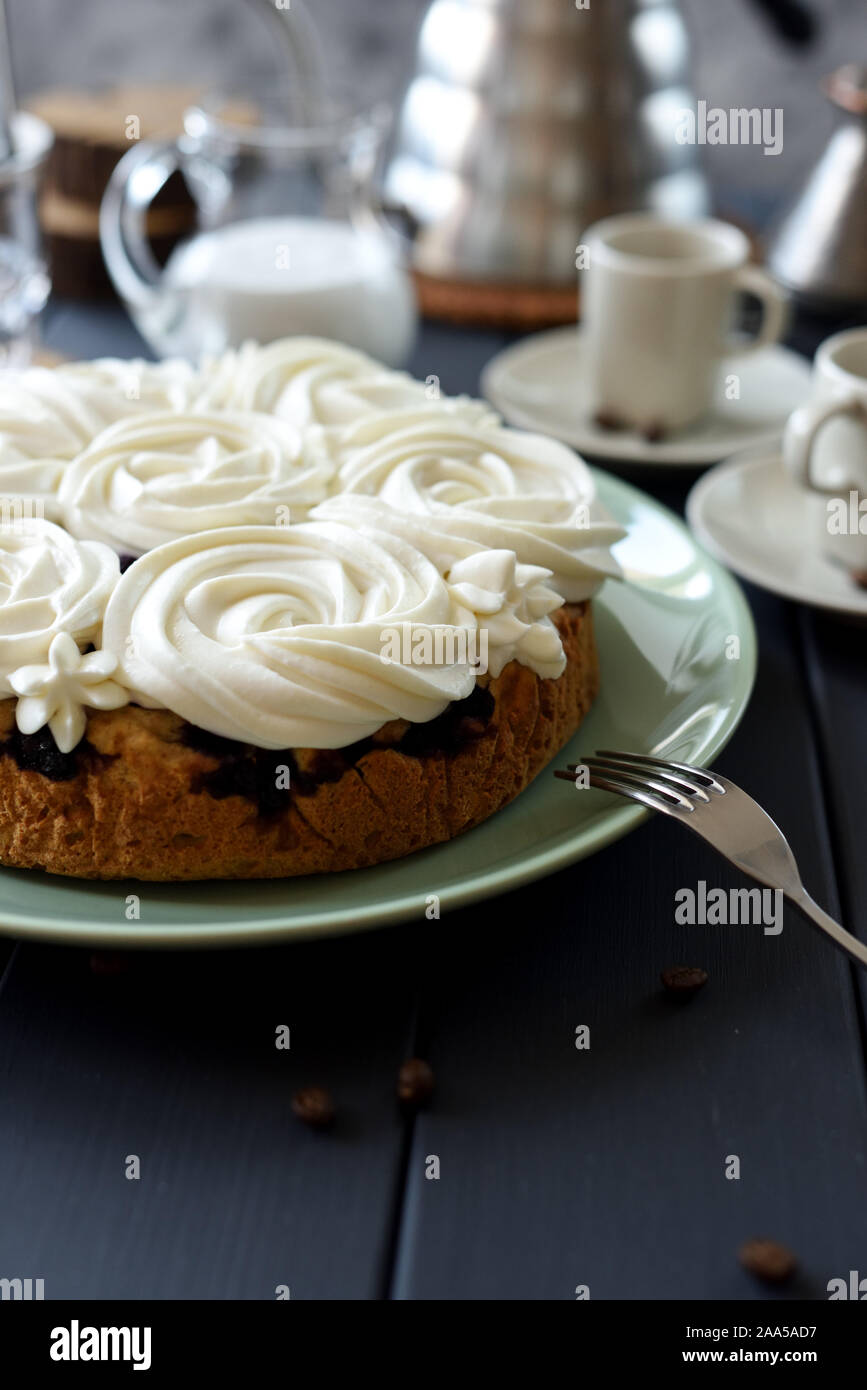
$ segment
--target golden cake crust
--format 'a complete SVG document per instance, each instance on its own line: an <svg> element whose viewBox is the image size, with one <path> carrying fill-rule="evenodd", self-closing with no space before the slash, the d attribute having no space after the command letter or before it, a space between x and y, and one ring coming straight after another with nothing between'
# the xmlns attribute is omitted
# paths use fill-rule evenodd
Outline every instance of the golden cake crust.
<svg viewBox="0 0 867 1390"><path fill-rule="evenodd" d="M348 754L297 750L290 754L265 752L201 736L171 712L128 706L114 711L90 712L85 741L60 781L28 768L14 730L14 700L0 702L0 864L84 878L134 878L159 881L285 877L371 866L450 839L484 820L521 792L573 735L588 711L598 688L598 663L589 602L565 605L554 615L567 655L567 670L556 680L540 678L528 667L512 660L496 679L479 681L489 691L482 718L475 709L449 728L451 746L407 753L397 743L408 727L393 724ZM268 794L264 803L255 788L264 786Z"/></svg>

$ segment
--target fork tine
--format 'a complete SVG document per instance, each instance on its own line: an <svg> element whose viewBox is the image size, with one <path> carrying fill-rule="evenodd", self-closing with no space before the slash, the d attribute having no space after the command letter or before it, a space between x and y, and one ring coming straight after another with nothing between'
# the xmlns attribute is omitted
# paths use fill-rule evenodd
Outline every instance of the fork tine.
<svg viewBox="0 0 867 1390"><path fill-rule="evenodd" d="M614 767L594 766L591 759L589 765L591 786L594 778L619 783L623 787L638 787L644 792L656 794L656 800L662 799L666 810L671 811L675 807L688 812L693 812L695 807L692 801L672 783L647 775Z"/></svg>
<svg viewBox="0 0 867 1390"><path fill-rule="evenodd" d="M637 764L628 764L617 759L599 757L591 755L574 764L568 764L568 771L573 774L573 780L582 768L599 775L616 776L639 785L650 786L662 793L670 793L674 801L685 801L691 798L709 804L709 798L702 788L694 785L681 775L670 774L662 769L645 769ZM690 803L689 810L695 809Z"/></svg>
<svg viewBox="0 0 867 1390"><path fill-rule="evenodd" d="M646 768L637 762L633 762L614 756L594 755L584 760L585 765L600 769L604 768L621 773L625 776L640 776L649 779L654 771L658 780L662 780L675 791L681 791L689 797L708 804L710 799L707 793L696 779L691 781L682 773L669 771L663 764L650 765Z"/></svg>
<svg viewBox="0 0 867 1390"><path fill-rule="evenodd" d="M699 780L700 786L720 794L726 794L726 785L706 769L673 760L662 759L649 755L602 749L597 751L596 756L616 759L621 762L642 767L646 766L678 772Z"/></svg>
<svg viewBox="0 0 867 1390"><path fill-rule="evenodd" d="M570 765L570 769L573 773L582 768L588 769L590 786L639 800L656 810L672 814L677 810L692 812L696 809L691 801L673 785L648 776L595 764L597 760L589 759L584 764ZM576 777L558 771L555 775L574 782Z"/></svg>
<svg viewBox="0 0 867 1390"><path fill-rule="evenodd" d="M611 792L640 803L652 810L665 814L674 814L675 808L671 800L676 797L682 809L692 811L694 806L678 793L657 783L645 782L638 779L614 773L607 774L590 771L590 785L601 790Z"/></svg>

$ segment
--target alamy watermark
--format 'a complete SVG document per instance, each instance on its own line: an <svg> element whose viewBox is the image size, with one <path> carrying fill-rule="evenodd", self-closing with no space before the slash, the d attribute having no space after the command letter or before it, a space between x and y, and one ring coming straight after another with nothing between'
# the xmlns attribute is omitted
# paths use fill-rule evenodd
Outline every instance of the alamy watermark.
<svg viewBox="0 0 867 1390"><path fill-rule="evenodd" d="M43 499L17 496L15 497L0 497L0 534L25 534L33 521L45 521L45 505Z"/></svg>
<svg viewBox="0 0 867 1390"><path fill-rule="evenodd" d="M69 1326L57 1326L51 1330L50 1358L55 1361L118 1361L131 1362L134 1371L151 1369L151 1327L127 1326L81 1326L79 1319L73 1319Z"/></svg>
<svg viewBox="0 0 867 1390"><path fill-rule="evenodd" d="M44 1301L44 1278L0 1278L0 1301Z"/></svg>
<svg viewBox="0 0 867 1390"><path fill-rule="evenodd" d="M837 1277L830 1279L826 1285L829 1301L849 1300L854 1301L867 1301L867 1277L861 1278L857 1270L850 1270L847 1278Z"/></svg>
<svg viewBox="0 0 867 1390"><path fill-rule="evenodd" d="M778 936L783 930L783 893L779 890L766 888L738 889L708 888L706 881L699 880L695 889L684 887L675 891L675 923L683 925L763 925L765 935Z"/></svg>
<svg viewBox="0 0 867 1390"><path fill-rule="evenodd" d="M382 629L380 658L384 664L438 666L469 665L480 675L488 672L488 633L486 628L472 629L447 626L421 626L406 621Z"/></svg>
<svg viewBox="0 0 867 1390"><path fill-rule="evenodd" d="M867 497L862 497L856 489L850 489L847 499L843 497L829 498L826 504L827 517L826 525L829 535L858 535L867 536Z"/></svg>
<svg viewBox="0 0 867 1390"><path fill-rule="evenodd" d="M695 109L687 107L679 109L675 130L675 140L682 145L750 145L761 146L765 156L778 156L783 150L784 113L782 108L729 108L708 107L707 101L699 100Z"/></svg>

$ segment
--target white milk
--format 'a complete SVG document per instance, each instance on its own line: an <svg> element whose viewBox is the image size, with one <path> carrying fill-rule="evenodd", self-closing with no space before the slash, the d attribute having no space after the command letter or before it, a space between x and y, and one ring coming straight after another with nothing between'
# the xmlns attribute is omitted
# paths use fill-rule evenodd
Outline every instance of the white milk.
<svg viewBox="0 0 867 1390"><path fill-rule="evenodd" d="M145 335L166 355L182 354L195 358L253 339L265 343L290 334L307 334L333 338L368 352L391 365L402 365L411 347L417 315L410 281L398 264L385 235L375 230L361 232L344 222L319 219L276 217L242 221L196 236L172 252L151 310L139 314Z"/></svg>

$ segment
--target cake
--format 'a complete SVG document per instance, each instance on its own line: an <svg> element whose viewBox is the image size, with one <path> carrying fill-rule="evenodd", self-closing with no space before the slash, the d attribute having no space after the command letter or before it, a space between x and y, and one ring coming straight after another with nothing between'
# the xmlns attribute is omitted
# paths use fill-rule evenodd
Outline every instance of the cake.
<svg viewBox="0 0 867 1390"><path fill-rule="evenodd" d="M0 864L86 878L162 880L284 877L368 867L450 839L486 819L520 793L572 736L592 704L600 680L590 601L604 579L619 572L610 549L622 533L599 505L589 469L564 444L506 428L483 402L448 397L338 344L290 338L262 349L251 344L202 365L95 362L7 375L0 396L0 495L5 495L0 541Z"/></svg>

